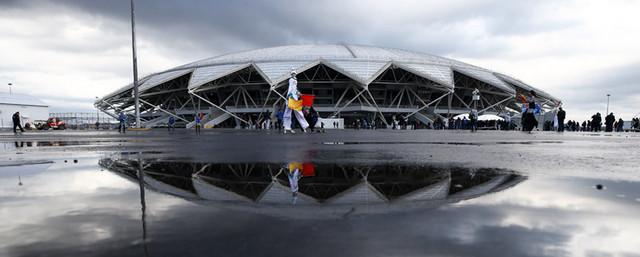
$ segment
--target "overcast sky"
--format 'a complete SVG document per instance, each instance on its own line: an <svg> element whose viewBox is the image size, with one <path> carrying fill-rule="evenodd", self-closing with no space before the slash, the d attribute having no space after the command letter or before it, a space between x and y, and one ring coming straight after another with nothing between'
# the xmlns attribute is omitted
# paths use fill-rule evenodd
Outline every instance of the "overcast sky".
<svg viewBox="0 0 640 257"><path fill-rule="evenodd" d="M352 43L408 49L456 59L511 75L561 98L567 110L569 119L584 119L598 111L604 114L606 107L606 93L611 94L611 110L627 120L640 111L640 1L628 0L594 1L513 1L509 0L435 1L260 1L136 0L136 16L140 76L197 60L229 52L287 44L310 43ZM3 91L8 91L7 83L14 83L13 92L35 95L51 105L51 111L92 111L92 101L132 81L129 0L41 0L0 0L0 85Z"/></svg>

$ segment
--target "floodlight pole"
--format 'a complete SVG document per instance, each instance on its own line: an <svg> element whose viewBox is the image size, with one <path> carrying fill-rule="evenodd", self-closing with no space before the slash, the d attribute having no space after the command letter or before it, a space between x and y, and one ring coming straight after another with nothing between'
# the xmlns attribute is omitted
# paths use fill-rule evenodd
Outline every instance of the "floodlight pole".
<svg viewBox="0 0 640 257"><path fill-rule="evenodd" d="M136 120L135 124L135 128L140 128L140 109L138 83L137 59L136 52L136 48L135 25L134 2L134 0L131 0L131 15L132 37L132 48L133 70L133 74L134 78L133 85L134 96L135 110L135 116Z"/></svg>
<svg viewBox="0 0 640 257"><path fill-rule="evenodd" d="M99 124L99 111L100 111L98 107L96 105L96 124ZM96 101L100 98L97 96L95 97ZM99 128L99 125L97 125L96 130L100 129Z"/></svg>
<svg viewBox="0 0 640 257"><path fill-rule="evenodd" d="M610 94L605 95L607 96L607 109L605 115L608 115L609 113L609 102Z"/></svg>

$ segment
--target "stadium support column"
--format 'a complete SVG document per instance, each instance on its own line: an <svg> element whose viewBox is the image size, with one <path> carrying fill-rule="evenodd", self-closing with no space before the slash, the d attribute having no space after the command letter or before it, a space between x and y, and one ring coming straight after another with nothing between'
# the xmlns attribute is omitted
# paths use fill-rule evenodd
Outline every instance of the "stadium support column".
<svg viewBox="0 0 640 257"><path fill-rule="evenodd" d="M375 101L375 99L369 90L367 84L366 89L366 91L371 98L372 100L372 102L375 107L380 115L380 116L382 120L388 128L389 124L384 116L384 115L379 107Z"/></svg>
<svg viewBox="0 0 640 257"><path fill-rule="evenodd" d="M447 123L446 123L448 127L450 126L449 122L451 119L451 109L453 97L453 93L450 93L448 96L448 101L447 118Z"/></svg>
<svg viewBox="0 0 640 257"><path fill-rule="evenodd" d="M131 0L131 15L132 37L132 48L133 70L133 74L134 78L133 85L134 96L135 112L135 117L136 121L135 126L136 128L140 128L140 110L138 82L137 60L136 51L135 23L134 0Z"/></svg>

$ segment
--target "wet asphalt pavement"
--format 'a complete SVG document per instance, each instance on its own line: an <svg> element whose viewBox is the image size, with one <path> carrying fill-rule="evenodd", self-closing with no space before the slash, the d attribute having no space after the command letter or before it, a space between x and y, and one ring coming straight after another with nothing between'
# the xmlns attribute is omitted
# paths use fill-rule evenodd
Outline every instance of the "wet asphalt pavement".
<svg viewBox="0 0 640 257"><path fill-rule="evenodd" d="M640 256L640 172L640 133L546 133L441 131L349 130L312 134L283 135L274 132L237 130L207 130L198 136L187 130L152 130L120 134L110 131L55 131L26 133L18 136L0 132L0 235L0 256L330 256Z"/></svg>

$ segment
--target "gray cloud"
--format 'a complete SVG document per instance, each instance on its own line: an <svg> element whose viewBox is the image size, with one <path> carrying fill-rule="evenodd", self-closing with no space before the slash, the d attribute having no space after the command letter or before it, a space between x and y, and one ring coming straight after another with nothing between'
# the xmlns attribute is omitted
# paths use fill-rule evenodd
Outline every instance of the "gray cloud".
<svg viewBox="0 0 640 257"><path fill-rule="evenodd" d="M361 2L326 1L310 2L286 1L275 4L271 1L163 1L160 5L157 1L137 0L136 5L136 21L141 27L137 30L141 37L152 37L154 42L176 49L196 48L202 51L224 52L256 47L263 47L294 43L307 43L311 42L326 43L346 42L390 46L428 52L441 55L460 54L471 57L501 54L509 51L509 46L498 37L510 34L528 34L560 28L569 24L555 22L551 23L537 19L538 11L546 9L545 3L506 3L494 0L478 1L439 6L438 10L431 9L429 5L412 7L400 5L394 8L370 10L380 14L369 13L370 6ZM55 2L73 10L99 17L110 17L125 23L129 22L129 1L83 1L67 0ZM485 23L487 35L477 35L465 29L464 23L480 20ZM32 8L41 2L22 3L13 1L11 5L23 8ZM410 12L404 17L399 11Z"/></svg>
<svg viewBox="0 0 640 257"><path fill-rule="evenodd" d="M474 60L474 64L482 66L483 62L520 62L539 59L553 64L554 60L569 59L579 61L586 56L600 54L607 58L607 53L598 52L593 39L602 40L602 34L585 30L588 21L575 10L577 3L570 1L503 1L495 0L431 2L402 2L391 4L385 2L327 1L304 2L289 0L275 2L266 0L250 1L168 1L136 0L136 17L138 37L141 46L140 61L142 74L229 52L287 44L306 43L355 43L400 48L450 57ZM59 30L40 31L36 35L27 29L7 32L2 37L20 38L20 44L53 52L87 56L87 60L97 58L102 61L82 63L83 68L93 72L102 71L102 77L111 75L122 80L129 80L131 75L129 61L124 53L128 54L130 39L129 1L38 0L30 1L0 0L0 9L4 17L33 17L44 23L48 17L67 16L89 20L101 36L66 40ZM621 106L633 106L636 85L633 81L634 66L627 69L619 66L620 75L566 78L558 89L547 90L564 99L567 106L575 107L582 114L601 108L604 90L600 85L606 85ZM21 70L41 70L52 67L35 67L15 61L11 64L0 63L5 73L17 74ZM634 38L625 37L612 42L634 41ZM101 85L115 90L123 84ZM616 15L618 11L602 10L606 15ZM119 59L107 58L114 53L119 53ZM549 34L555 34L554 40L545 40ZM504 70L516 78L519 74ZM629 56L629 62L640 61ZM542 78L546 71L539 71ZM627 114L634 111L624 110Z"/></svg>
<svg viewBox="0 0 640 257"><path fill-rule="evenodd" d="M604 113L604 105L606 105L606 94L611 94L611 106L610 110L617 113L627 111L629 107L633 106L640 95L640 72L640 63L633 63L625 65L612 67L606 69L595 71L589 76L581 80L580 82L562 89L565 102L570 102L574 103L572 107L575 108L585 109ZM632 114L627 112L625 117L621 117L626 120L630 120ZM597 110L593 107L601 107ZM615 107L619 107L617 111Z"/></svg>

